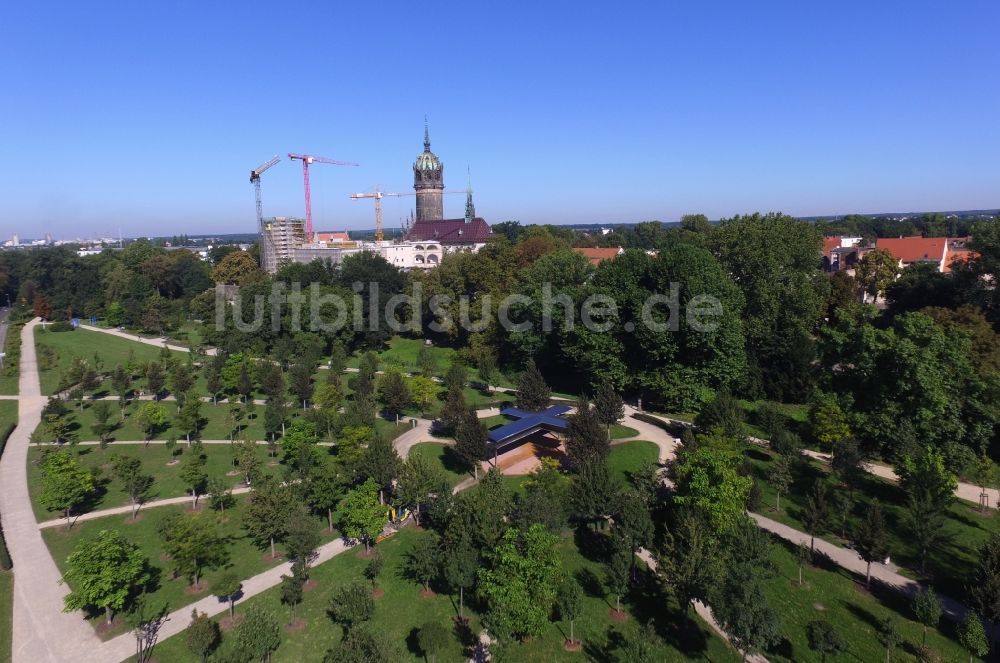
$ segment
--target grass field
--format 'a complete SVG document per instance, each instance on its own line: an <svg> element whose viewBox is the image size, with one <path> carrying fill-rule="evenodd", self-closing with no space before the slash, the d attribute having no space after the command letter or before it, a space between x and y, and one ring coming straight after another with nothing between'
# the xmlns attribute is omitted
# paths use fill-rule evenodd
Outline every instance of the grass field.
<svg viewBox="0 0 1000 663"><path fill-rule="evenodd" d="M995 509L981 516L973 503L956 500L946 513L945 527L951 539L933 547L927 559L927 575L934 585L958 600L962 600L969 572L978 558L978 550L993 533L1000 531L1000 517ZM889 550L893 563L901 566L900 573L916 579L919 568L919 553L907 527L904 514L905 495L900 487L866 473L860 480L844 530L848 538L856 525L861 522L872 499L878 498L882 506L888 533ZM825 481L830 495L834 490L845 492L823 465L814 461L805 464L798 474L790 495L781 495L781 512L774 512L775 494L768 482L772 457L763 451L754 449L749 452L755 475L762 490L761 514L802 530L801 511L816 479ZM834 512L833 520L823 538L839 546L847 542L840 536L842 529L840 517Z"/></svg>
<svg viewBox="0 0 1000 663"><path fill-rule="evenodd" d="M10 663L12 652L12 627L13 605L13 587L14 579L12 571L0 571L0 663Z"/></svg>
<svg viewBox="0 0 1000 663"><path fill-rule="evenodd" d="M774 662L800 663L822 661L820 655L809 649L806 625L813 620L826 619L834 626L848 646L847 652L829 659L839 661L883 661L886 654L877 637L878 624L886 617L893 617L904 643L895 649L892 660L896 662L905 651L907 661L912 660L921 641L923 627L914 621L908 602L896 592L873 585L871 592L866 591L863 583L846 571L823 560L803 569L803 587L798 587L798 566L791 550L776 538L771 557L774 567L774 576L765 582L765 590L772 608L779 613L781 621L780 631L785 638L778 646L767 652L768 659ZM949 637L934 629L928 631L928 643L944 661L965 661L969 658L954 639L953 626L946 621L942 624Z"/></svg>
<svg viewBox="0 0 1000 663"><path fill-rule="evenodd" d="M6 356L3 360L3 368L0 372L0 394L9 395L17 395L19 388L18 380L19 376L20 336L22 329L22 324L10 324L8 317L5 345L0 351L6 352Z"/></svg>
<svg viewBox="0 0 1000 663"><path fill-rule="evenodd" d="M584 650L605 659L609 640L613 641L618 633L638 628L635 622L657 616L656 624L664 640L655 651L657 660L737 661L739 657L702 624L696 622L681 626L664 614L672 606L649 582L643 582L624 604L636 617L618 626L608 616L610 606L600 586L603 571L600 564L581 555L572 535L568 534L561 539L559 547L564 569L580 578L587 590L580 615L575 624L575 636L584 641ZM377 600L375 613L370 626L400 646L403 660L424 660L416 644L415 632L422 624L432 621L444 624L452 631L452 619L457 613L457 598L445 592L445 588L432 586L439 594L429 598L419 596L419 585L401 576L402 560L419 533L411 528L407 528L378 546L386 563L378 585L385 593ZM355 579L363 580L362 571L367 563L353 549L312 570L311 575L319 585L307 594L297 614L304 624L301 630L282 632L282 643L271 659L274 663L317 663L323 659L325 652L341 639L341 629L327 618L326 609L334 589ZM566 653L562 647L569 625L553 621L541 636L516 645L512 660L534 663L557 660L588 660L594 656ZM186 649L183 633L158 644L152 654L158 659L183 663L196 661ZM237 605L237 611L245 610L249 604L257 604L274 613L283 624L290 620L289 608L280 604L278 588L274 588ZM436 660L440 663L464 661L468 656L469 634L454 631L448 647ZM466 594L466 613L471 619L471 631L476 634L481 627L472 592Z"/></svg>
<svg viewBox="0 0 1000 663"><path fill-rule="evenodd" d="M441 469L448 481L449 485L453 486L472 475L462 470L460 459L456 456L451 446L433 442L427 442L415 445L410 449L409 456L418 456L424 458Z"/></svg>
<svg viewBox="0 0 1000 663"><path fill-rule="evenodd" d="M206 587L200 591L191 591L187 579L171 579L168 563L163 560L163 548L161 538L157 531L158 525L172 514L184 512L189 506L165 506L141 514L135 522L128 516L115 516L77 523L71 530L61 527L43 530L42 535L60 571L64 571L66 558L78 546L93 540L102 530L115 529L137 545L148 558L158 578L155 589L151 595L154 601L166 602L171 609L176 609L209 594L210 588ZM238 497L236 507L227 511L223 518L211 512L203 513L215 526L219 535L227 539L230 561L226 569L243 578L247 578L281 562L279 545L279 559L271 560L268 552L255 546L242 529L242 516L245 500ZM223 573L221 569L206 572L205 577L209 583ZM106 637L122 632L125 628L122 623L101 637ZM103 614L91 618L95 626L103 623ZM325 530L321 533L325 541L334 535ZM325 527L325 520L317 519L317 527Z"/></svg>
<svg viewBox="0 0 1000 663"><path fill-rule="evenodd" d="M15 400L0 400L0 436L4 435L10 424L16 424L18 419L18 402Z"/></svg>
<svg viewBox="0 0 1000 663"><path fill-rule="evenodd" d="M614 424L611 428L611 438L614 440L635 437L639 434L638 431L633 428L619 424Z"/></svg>
<svg viewBox="0 0 1000 663"><path fill-rule="evenodd" d="M99 355L103 363L103 371L110 372L117 364L126 365L131 352L135 363L159 361L161 350L157 347L107 334L82 328L69 332L51 332L36 326L34 334L39 356L40 380L43 395L53 393L62 374L70 367L74 356L78 356L89 361L93 360L95 353ZM187 353L173 352L174 356L186 360ZM50 353L53 361L49 362L43 358ZM98 391L108 389L102 386Z"/></svg>
<svg viewBox="0 0 1000 663"><path fill-rule="evenodd" d="M608 459L609 465L612 470L626 485L630 483L630 476L645 464L657 461L659 453L658 447L654 443L642 440L636 440L612 446Z"/></svg>
<svg viewBox="0 0 1000 663"><path fill-rule="evenodd" d="M143 464L142 471L155 477L150 499L170 498L189 494L188 489L178 476L188 453L186 445L178 442L178 448L184 451L178 458L182 462L172 465L167 464L172 458L163 444L152 444L147 447L140 445L112 445L103 451L97 446L79 446L71 449L84 467L91 468L99 472L97 494L86 504L74 511L80 513L130 504L127 494L122 491L120 483L111 475L111 464L117 455L139 458ZM226 477L227 473L233 469L233 449L228 445L204 445L206 474L211 478L227 478L234 486L243 480L241 476ZM38 462L42 454L42 448L30 448L28 458L28 482L34 511L37 519L44 520L61 517L61 513L49 511L39 503L41 488L41 472ZM266 445L259 445L258 454L262 461L262 469L266 472L278 472L280 468L270 464Z"/></svg>

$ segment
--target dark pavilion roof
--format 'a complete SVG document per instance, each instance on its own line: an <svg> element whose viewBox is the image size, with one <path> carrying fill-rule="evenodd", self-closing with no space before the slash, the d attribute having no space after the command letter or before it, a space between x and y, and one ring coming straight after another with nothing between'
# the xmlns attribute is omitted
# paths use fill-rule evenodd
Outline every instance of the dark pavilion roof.
<svg viewBox="0 0 1000 663"><path fill-rule="evenodd" d="M541 412L530 412L511 407L501 410L501 414L517 418L517 420L489 431L489 443L496 447L500 447L510 443L515 442L541 430L547 430L555 432L564 432L568 427L569 421L561 416L572 410L570 406L564 405L554 405Z"/></svg>
<svg viewBox="0 0 1000 663"><path fill-rule="evenodd" d="M466 223L465 219L454 219L434 221L420 221L413 224L407 234L406 239L412 241L429 241L434 240L444 244L468 244L485 243L491 235L490 225L482 219L477 217Z"/></svg>

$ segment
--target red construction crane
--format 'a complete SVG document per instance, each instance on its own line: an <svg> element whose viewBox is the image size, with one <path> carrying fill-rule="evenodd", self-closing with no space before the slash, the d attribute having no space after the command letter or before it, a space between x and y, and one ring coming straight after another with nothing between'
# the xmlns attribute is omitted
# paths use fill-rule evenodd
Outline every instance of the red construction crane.
<svg viewBox="0 0 1000 663"><path fill-rule="evenodd" d="M250 182L255 186L256 208L256 213L259 231L263 227L262 206L261 193L260 176L267 170L276 164L280 161L280 157L276 154L273 158L259 166L250 172Z"/></svg>
<svg viewBox="0 0 1000 663"><path fill-rule="evenodd" d="M376 185L375 191L351 194L350 198L355 200L362 199L375 199L375 237L376 241L383 241L382 207L381 202L383 197L391 197L414 196L417 192L384 192L379 190ZM443 194L464 193L464 191L448 191Z"/></svg>
<svg viewBox="0 0 1000 663"><path fill-rule="evenodd" d="M311 242L313 238L313 231L309 172L309 165L313 163L321 163L334 165L351 166L359 166L357 163L341 161L312 155L302 155L289 153L288 156L291 160L301 160L303 165L303 174L305 198L305 232L307 241Z"/></svg>

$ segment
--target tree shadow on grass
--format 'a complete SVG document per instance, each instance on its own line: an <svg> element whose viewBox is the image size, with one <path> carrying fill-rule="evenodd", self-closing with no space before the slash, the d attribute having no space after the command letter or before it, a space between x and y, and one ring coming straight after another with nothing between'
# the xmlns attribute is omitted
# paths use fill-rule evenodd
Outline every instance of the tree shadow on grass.
<svg viewBox="0 0 1000 663"><path fill-rule="evenodd" d="M627 595L629 607L637 623L645 623L652 622L658 636L668 644L684 654L686 658L698 658L707 651L709 634L694 619L694 611L690 608L687 614L677 605L675 599L665 593L662 586L654 574L648 570L640 569ZM609 633L608 649L612 651L615 647L615 639L622 637L616 633Z"/></svg>
<svg viewBox="0 0 1000 663"><path fill-rule="evenodd" d="M592 562L603 563L609 558L609 549L610 541L609 537L582 524L574 530L574 536L575 544L582 556Z"/></svg>
<svg viewBox="0 0 1000 663"><path fill-rule="evenodd" d="M452 446L445 446L442 452L441 459L443 467L448 471L458 474L464 474L469 472L469 467Z"/></svg>

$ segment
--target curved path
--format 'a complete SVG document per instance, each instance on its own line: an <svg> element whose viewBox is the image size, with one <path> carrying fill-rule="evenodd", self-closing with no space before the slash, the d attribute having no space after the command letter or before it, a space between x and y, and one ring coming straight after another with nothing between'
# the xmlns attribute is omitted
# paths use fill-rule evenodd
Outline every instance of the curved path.
<svg viewBox="0 0 1000 663"><path fill-rule="evenodd" d="M94 326L89 324L81 323L80 327L87 330L103 333L126 339L130 341L137 342L161 348L166 347L167 349L179 352L192 352L189 347L170 344L167 338L163 337L158 337L148 338L115 329L106 328ZM205 354L211 356L215 355L217 351L216 348L205 348Z"/></svg>
<svg viewBox="0 0 1000 663"><path fill-rule="evenodd" d="M14 587L12 645L12 663L32 662L104 662L109 659L98 654L99 639L81 612L65 613L63 598L70 591L61 582L61 576L41 536L31 505L28 489L26 468L30 434L39 423L46 400L40 390L33 333L40 320L34 319L22 328L19 386L20 391L18 424L8 441L0 463L0 509L6 541L14 564Z"/></svg>

